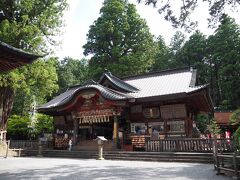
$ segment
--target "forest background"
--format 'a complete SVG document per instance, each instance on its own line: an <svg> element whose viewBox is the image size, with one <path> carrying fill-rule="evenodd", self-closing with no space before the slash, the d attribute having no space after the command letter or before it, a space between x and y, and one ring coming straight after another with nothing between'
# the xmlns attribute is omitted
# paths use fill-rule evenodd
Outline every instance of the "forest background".
<svg viewBox="0 0 240 180"><path fill-rule="evenodd" d="M1 96L9 97L8 102L7 106L3 97L0 101L3 117L1 122L8 122L8 134L13 138L18 139L35 138L44 132L52 132L52 118L36 113L36 107L50 100L55 96L65 91L70 86L81 84L91 79L98 79L101 74L107 70L120 77L187 66L192 66L198 69L197 84L209 84L210 92L216 111L235 111L240 105L240 28L233 18L224 13L223 9L226 4L221 4L221 0L217 1L221 5L213 3L209 10L214 22L219 24L213 35L207 36L195 29L194 24L186 20L196 1L189 1L181 7L181 15L175 18L166 3L161 13L166 13L164 18L172 23L174 27L181 27L187 30L191 29L191 36L187 39L185 34L177 30L168 47L161 36L155 37L151 34L145 20L140 17L134 5L129 3L125 0L105 0L101 9L99 18L91 26L87 36L87 42L84 46L84 55L90 55L91 59L74 59L70 57L59 59L51 55L53 47L58 44L55 37L61 33L61 28L64 24L61 17L68 6L66 0L55 0L43 1L39 0L29 1L2 0L0 4L0 40L29 52L47 55L32 64L0 75ZM239 6L239 2L229 1L232 6ZM239 123L239 115L237 117L234 123ZM155 1L150 1L146 3L155 3Z"/></svg>

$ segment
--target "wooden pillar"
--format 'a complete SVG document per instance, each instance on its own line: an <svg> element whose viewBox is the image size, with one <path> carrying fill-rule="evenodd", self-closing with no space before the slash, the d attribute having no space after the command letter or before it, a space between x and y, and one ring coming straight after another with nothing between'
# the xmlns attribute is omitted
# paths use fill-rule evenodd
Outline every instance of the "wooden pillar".
<svg viewBox="0 0 240 180"><path fill-rule="evenodd" d="M165 138L166 138L168 134L167 125L167 120L166 119L162 119L164 120L164 132Z"/></svg>
<svg viewBox="0 0 240 180"><path fill-rule="evenodd" d="M188 136L190 139L193 135L193 122L192 117L188 117L187 119L188 125Z"/></svg>
<svg viewBox="0 0 240 180"><path fill-rule="evenodd" d="M115 148L117 148L118 136L118 119L116 114L114 117L113 132L113 139Z"/></svg>
<svg viewBox="0 0 240 180"><path fill-rule="evenodd" d="M190 133L189 126L190 128L189 123L189 118L185 118L184 121L184 126L186 137L189 137Z"/></svg>
<svg viewBox="0 0 240 180"><path fill-rule="evenodd" d="M73 124L74 122L74 127L73 131L74 129L73 136L73 144L76 145L77 144L77 140L79 127L79 119L76 118L74 118Z"/></svg>

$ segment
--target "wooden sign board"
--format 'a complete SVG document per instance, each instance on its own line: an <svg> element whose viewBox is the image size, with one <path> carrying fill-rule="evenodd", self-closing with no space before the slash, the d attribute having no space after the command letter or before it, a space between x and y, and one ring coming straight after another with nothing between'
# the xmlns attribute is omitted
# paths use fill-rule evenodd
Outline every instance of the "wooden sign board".
<svg viewBox="0 0 240 180"><path fill-rule="evenodd" d="M187 115L186 108L185 104L175 104L171 105L168 105L160 106L161 117L164 119L179 118L185 118Z"/></svg>

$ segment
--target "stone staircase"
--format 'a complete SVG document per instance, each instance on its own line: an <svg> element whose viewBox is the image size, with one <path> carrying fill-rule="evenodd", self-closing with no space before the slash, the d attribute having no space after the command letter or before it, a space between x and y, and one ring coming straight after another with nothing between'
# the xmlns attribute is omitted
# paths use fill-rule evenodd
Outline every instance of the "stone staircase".
<svg viewBox="0 0 240 180"><path fill-rule="evenodd" d="M104 151L103 157L107 160L122 160L143 161L148 161L169 162L182 162L201 163L213 163L213 160L212 153L201 153L179 152L142 152L114 151ZM43 154L44 157L50 157L71 158L76 158L93 159L97 159L98 157L98 152L96 151L89 151L91 150L86 151L82 150L83 151L79 151L53 150L44 150L42 154ZM37 156L38 151L36 150L27 150L21 155L30 156Z"/></svg>
<svg viewBox="0 0 240 180"><path fill-rule="evenodd" d="M123 160L146 161L150 161L169 162L183 162L202 163L212 163L213 161L212 153L198 153L178 152L131 152L126 152L119 151L115 152L105 152L104 155L105 159L119 160Z"/></svg>

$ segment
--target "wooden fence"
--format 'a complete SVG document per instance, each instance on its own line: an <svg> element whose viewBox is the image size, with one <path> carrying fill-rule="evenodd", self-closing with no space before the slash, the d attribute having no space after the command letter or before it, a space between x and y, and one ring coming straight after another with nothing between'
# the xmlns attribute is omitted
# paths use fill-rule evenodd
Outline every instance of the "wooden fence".
<svg viewBox="0 0 240 180"><path fill-rule="evenodd" d="M39 147L39 141L33 140L34 141L28 140L11 140L10 143L10 148L13 149L17 149L15 148L20 149L18 148L25 149L33 149L37 150ZM52 141L41 141L41 144L44 149L50 149L54 146L52 146Z"/></svg>
<svg viewBox="0 0 240 180"><path fill-rule="evenodd" d="M186 138L184 139L174 139L154 140L147 140L146 142L145 149L146 151L155 152L203 152L212 152L213 148L213 140L211 139L206 139L190 138ZM219 150L225 152L229 152L233 151L233 141L229 139L217 139L218 146Z"/></svg>
<svg viewBox="0 0 240 180"><path fill-rule="evenodd" d="M38 141L24 140L11 140L10 143L10 148L12 149L16 148L27 149L38 149Z"/></svg>
<svg viewBox="0 0 240 180"><path fill-rule="evenodd" d="M217 142L217 140L213 140L213 149L214 165L215 169L217 172L217 174L224 174L240 179L240 154L237 150L237 141L235 141L233 148L233 152L231 153L227 153L221 150L220 146Z"/></svg>

